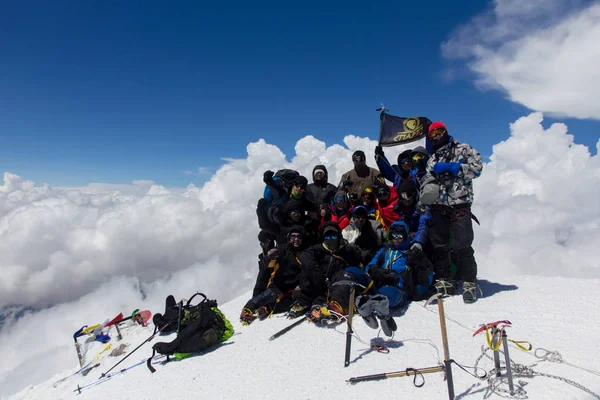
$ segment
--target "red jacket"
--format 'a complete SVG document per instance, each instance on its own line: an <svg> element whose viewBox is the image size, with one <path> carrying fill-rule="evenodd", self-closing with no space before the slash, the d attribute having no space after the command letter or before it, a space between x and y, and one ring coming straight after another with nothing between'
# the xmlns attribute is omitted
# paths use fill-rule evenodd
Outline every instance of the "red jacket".
<svg viewBox="0 0 600 400"><path fill-rule="evenodd" d="M338 216L335 209L334 205L330 205L330 212L326 217L322 217L319 226L319 230L323 224L328 221L336 222L339 226L341 230L342 230L349 225L352 216L353 206L350 205L347 211L343 213Z"/></svg>
<svg viewBox="0 0 600 400"><path fill-rule="evenodd" d="M381 202L379 202L380 211L384 222L384 226L388 227L394 222L400 221L400 217L398 213L394 211L394 206L398 200L398 196L396 192L395 188L391 188L391 192L389 201L385 205Z"/></svg>

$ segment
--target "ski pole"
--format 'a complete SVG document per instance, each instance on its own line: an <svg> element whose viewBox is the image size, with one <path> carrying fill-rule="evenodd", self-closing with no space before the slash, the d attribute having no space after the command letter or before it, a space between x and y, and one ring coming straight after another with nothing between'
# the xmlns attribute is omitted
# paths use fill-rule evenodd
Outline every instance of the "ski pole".
<svg viewBox="0 0 600 400"><path fill-rule="evenodd" d="M103 373L102 373L100 378L102 378L122 362L146 343L152 340L154 337L168 326L171 324L167 323L155 332L148 338L142 342L142 343L114 365L110 369Z"/></svg>

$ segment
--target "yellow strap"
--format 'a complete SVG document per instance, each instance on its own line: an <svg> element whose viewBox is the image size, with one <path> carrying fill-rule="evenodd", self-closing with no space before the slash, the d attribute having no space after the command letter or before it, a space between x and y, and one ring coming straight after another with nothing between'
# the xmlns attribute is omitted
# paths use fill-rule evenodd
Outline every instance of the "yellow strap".
<svg viewBox="0 0 600 400"><path fill-rule="evenodd" d="M94 330L102 325L103 324L95 324L97 325L93 325L83 330L82 329L82 333L89 334Z"/></svg>
<svg viewBox="0 0 600 400"><path fill-rule="evenodd" d="M513 343L519 348L525 351L531 351L533 347L531 343L527 341L517 341L509 339L508 340ZM528 345L526 346L522 345L524 344Z"/></svg>
<svg viewBox="0 0 600 400"><path fill-rule="evenodd" d="M372 287L374 285L374 281L371 279L371 280L367 286L362 292L361 294L363 295L367 293Z"/></svg>
<svg viewBox="0 0 600 400"><path fill-rule="evenodd" d="M501 330L494 328L490 328L489 330L493 330L494 331L491 338L487 327L485 329L487 343L490 349L494 351L498 351L501 345L502 341L499 337L497 343L497 346L494 347L492 344L492 338L496 336L496 334L500 335L501 334Z"/></svg>
<svg viewBox="0 0 600 400"><path fill-rule="evenodd" d="M273 269L273 270L270 276L267 286L267 288L270 287L279 268L279 264L276 259L272 259L274 260L271 260L268 266L269 269Z"/></svg>

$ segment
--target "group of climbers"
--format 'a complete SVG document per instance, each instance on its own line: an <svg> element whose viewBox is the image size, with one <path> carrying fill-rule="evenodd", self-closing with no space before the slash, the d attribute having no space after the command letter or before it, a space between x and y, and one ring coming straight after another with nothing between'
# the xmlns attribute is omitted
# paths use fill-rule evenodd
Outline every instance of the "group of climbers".
<svg viewBox="0 0 600 400"><path fill-rule="evenodd" d="M359 283L362 288L356 300L357 309L371 326L379 319L386 334L395 330L395 323L389 317L389 308L405 306L408 301L425 297L434 289L446 295L456 294L456 282L463 281L463 298L466 304L477 300L476 274L477 267L471 246L473 239L471 204L473 200L472 180L480 175L482 168L481 156L471 147L452 139L443 123L435 122L429 128L427 139L431 154L422 146L399 154L397 166L390 164L380 146L375 149L376 169L367 166L365 152L358 150L352 156L354 168L342 175L337 187L330 183L326 165L316 165L313 170L312 183L293 170L265 171L265 196L258 202L257 211L261 231L259 235L262 251L259 257L259 272L253 295L239 316L244 323L264 318L274 312L288 312L291 317L307 314L315 323L333 315L344 315L352 305L348 304L350 286L342 283L350 281ZM451 275L451 261L457 266L456 276Z"/></svg>

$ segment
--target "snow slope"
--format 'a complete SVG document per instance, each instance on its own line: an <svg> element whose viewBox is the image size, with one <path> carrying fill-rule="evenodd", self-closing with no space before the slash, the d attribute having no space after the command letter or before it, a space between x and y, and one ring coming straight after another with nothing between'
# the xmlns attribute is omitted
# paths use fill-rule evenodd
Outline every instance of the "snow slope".
<svg viewBox="0 0 600 400"><path fill-rule="evenodd" d="M380 381L351 384L345 382L349 377L440 365L443 355L437 303L424 307L425 301L412 303L404 313L396 313L398 329L393 340L381 339L390 350L388 354L371 351L370 342L383 334L366 326L360 317L355 317L350 367L343 368L346 325L319 327L307 322L274 341L269 341L270 336L291 322L281 315L243 327L236 318L250 293L221 306L236 328L236 335L213 351L189 359L156 366L157 372L152 375L143 364L79 394L72 392L76 387L95 380L119 359L107 357L86 377L77 375L53 387L53 382L75 371L77 363L73 349L73 369L57 372L56 376L45 383L28 387L10 399L70 399L76 397L87 399L180 399L187 398L220 399L362 399L372 396L378 399L417 398L422 399L443 399L448 397L446 384L441 373L426 374L424 387L413 387L413 377L391 378ZM466 366L473 366L482 353L486 335L471 336L481 323L507 319L514 324L507 330L509 339L530 341L540 357L546 351L559 352L563 362L552 361L551 357L537 358L533 351L525 352L510 344L509 351L512 359L538 373L552 376L515 374L515 386L525 392L512 398L547 399L600 399L600 363L597 344L599 336L592 324L600 319L600 305L594 294L600 290L600 280L497 275L497 277L482 277L480 282L484 295L476 304L464 305L459 295L444 301L451 358ZM453 366L456 399L475 399L509 397L505 392L490 392L487 380L479 380ZM124 340L132 350L152 334L151 328L134 327L126 330ZM171 340L172 336L154 338L120 365L129 366L149 356L153 342ZM484 355L478 365L488 370L494 367L492 361ZM506 380L493 381L501 388L507 389ZM189 294L175 293L176 297Z"/></svg>

